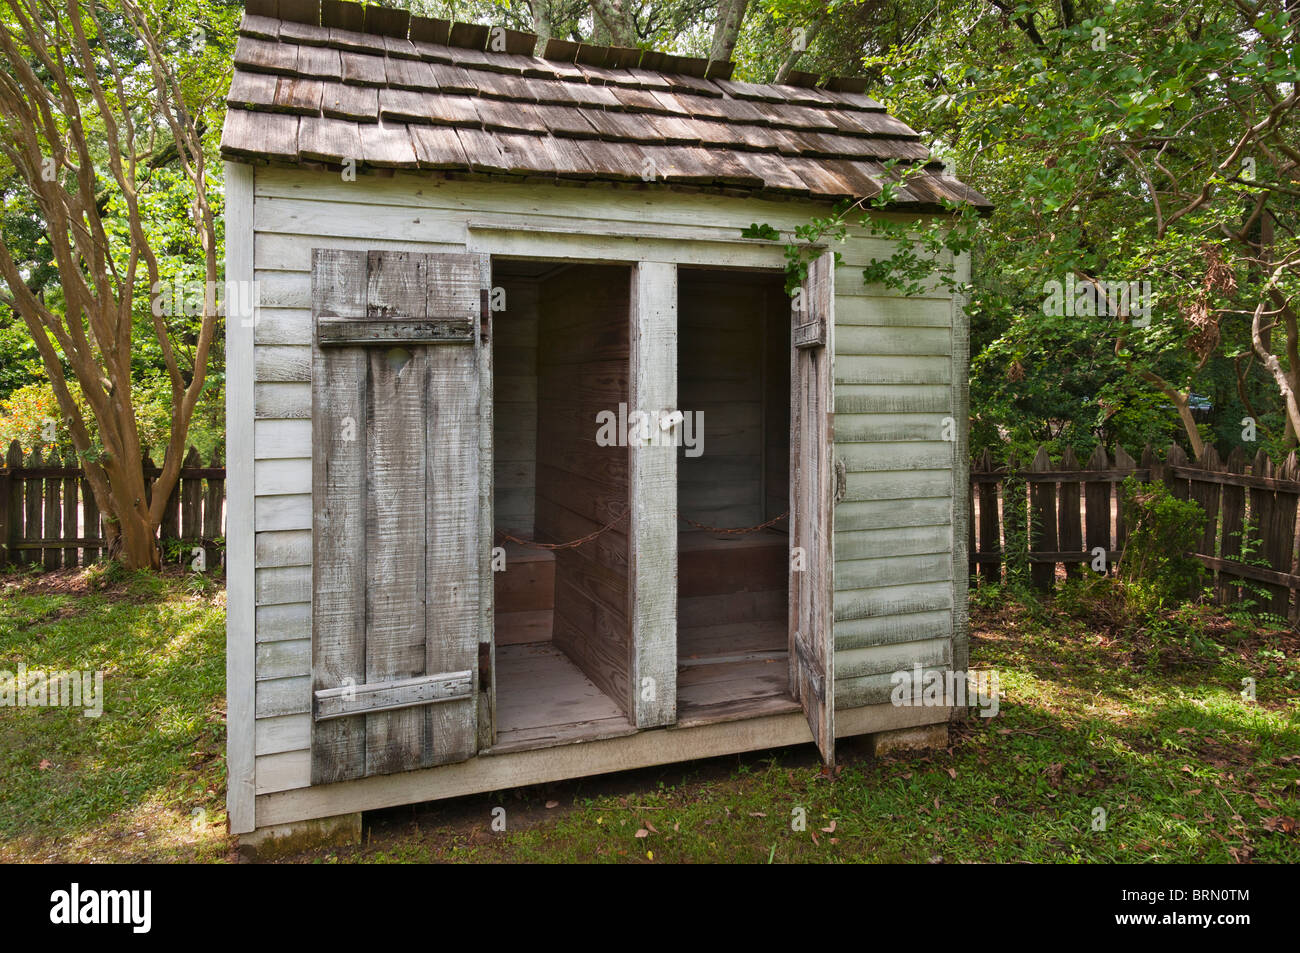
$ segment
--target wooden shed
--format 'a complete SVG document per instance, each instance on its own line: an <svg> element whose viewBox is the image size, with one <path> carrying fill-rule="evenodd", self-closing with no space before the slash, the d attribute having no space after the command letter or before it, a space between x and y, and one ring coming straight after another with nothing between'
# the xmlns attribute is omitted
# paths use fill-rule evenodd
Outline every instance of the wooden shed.
<svg viewBox="0 0 1300 953"><path fill-rule="evenodd" d="M836 737L945 724L951 709L890 704L892 672L965 669L968 499L966 461L967 326L960 303L938 288L908 299L863 284L862 267L889 246L859 234L817 258L794 301L785 291L783 243L741 237L745 225L768 222L786 235L837 200L878 194L888 159L927 163L920 138L849 81L774 86L740 83L701 60L553 41L537 56L535 37L332 0L248 0L225 125L227 282L229 817L236 833L462 794L810 741L831 761ZM895 215L943 214L943 200L985 201L934 164L900 191Z"/></svg>

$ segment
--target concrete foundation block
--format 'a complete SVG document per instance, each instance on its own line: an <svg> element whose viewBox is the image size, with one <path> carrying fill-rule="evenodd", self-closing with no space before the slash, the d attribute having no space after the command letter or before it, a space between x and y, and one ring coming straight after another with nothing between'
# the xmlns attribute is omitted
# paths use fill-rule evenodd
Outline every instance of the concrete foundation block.
<svg viewBox="0 0 1300 953"><path fill-rule="evenodd" d="M938 748L946 748L949 743L949 726L947 722L919 726L874 733L872 737L872 755L879 757L890 754L915 752Z"/></svg>
<svg viewBox="0 0 1300 953"><path fill-rule="evenodd" d="M243 858L252 861L264 861L319 848L353 846L361 843L362 825L362 812L345 814L266 827L239 836L239 850Z"/></svg>

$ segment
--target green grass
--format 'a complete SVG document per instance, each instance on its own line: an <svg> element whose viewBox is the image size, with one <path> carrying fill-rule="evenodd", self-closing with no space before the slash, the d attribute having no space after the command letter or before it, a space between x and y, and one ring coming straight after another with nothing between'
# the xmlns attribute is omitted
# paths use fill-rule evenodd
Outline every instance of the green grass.
<svg viewBox="0 0 1300 953"><path fill-rule="evenodd" d="M574 861L681 862L1091 862L1300 862L1300 691L1300 642L1295 633L1235 623L1212 608L1198 606L1138 618L1120 602L1113 585L1072 586L1047 606L997 589L978 595L973 614L973 667L997 670L1003 695L997 717L975 718L954 730L951 749L874 761L849 746L837 779L823 778L804 749L730 760L703 768L639 773L623 792L587 796L581 784L478 800L478 819L460 819L461 832L438 829L446 820L436 808L424 818L379 819L365 848L317 855L317 859L383 862L445 860L553 862ZM488 811L496 803L524 816L523 830L492 835ZM1241 697L1242 678L1255 678L1256 700ZM806 811L806 831L791 830L794 808ZM553 820L540 804L559 799ZM1099 809L1105 812L1105 830L1093 830Z"/></svg>
<svg viewBox="0 0 1300 953"><path fill-rule="evenodd" d="M997 589L979 590L972 605L972 666L998 671L1003 692L997 717L973 717L953 730L950 748L873 760L862 743L842 743L839 776L823 777L809 746L474 797L367 815L367 843L357 848L313 851L291 859L303 862L938 862L1300 862L1300 638L1293 630L1264 628L1201 606L1135 611L1109 583L1074 584L1046 603ZM179 576L111 578L105 591L62 591L56 580L79 578L66 572L56 579L0 576L0 668L104 669L107 704L99 720L61 709L0 710L0 859L220 860L232 846L224 834L223 595ZM492 830L493 808L505 807L507 831ZM1245 678L1254 679L1255 700L1240 693ZM807 818L803 830L793 830L796 808ZM1105 830L1093 830L1098 808L1105 812Z"/></svg>
<svg viewBox="0 0 1300 953"><path fill-rule="evenodd" d="M15 672L20 662L30 670L103 672L103 714L95 719L73 708L0 708L0 860L52 859L214 859L226 853L224 799L224 591L194 576L131 574L97 567L84 574L71 571L43 576L0 576L0 670Z"/></svg>

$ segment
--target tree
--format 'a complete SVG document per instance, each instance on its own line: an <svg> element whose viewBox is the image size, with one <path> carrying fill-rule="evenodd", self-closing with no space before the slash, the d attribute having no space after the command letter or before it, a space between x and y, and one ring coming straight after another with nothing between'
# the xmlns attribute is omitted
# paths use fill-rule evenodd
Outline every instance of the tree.
<svg viewBox="0 0 1300 953"><path fill-rule="evenodd" d="M1300 287L1300 189L1296 187L1300 113L1295 80L1300 73L1296 0L1119 0L1113 3L944 0L903 42L864 63L892 111L933 137L937 150L999 207L977 247L972 317L986 350L976 358L973 394L1052 393L1084 363L1094 380L1085 386L1097 427L1141 390L1167 404L1195 453L1205 441L1191 408L1193 391L1234 377L1242 406L1260 399L1260 383L1273 388L1270 402L1285 422L1285 443L1299 431L1300 349L1294 301ZM1069 280L1106 307L1054 316L1042 313L1047 284ZM1115 278L1149 283L1151 313L1138 321L1105 292Z"/></svg>
<svg viewBox="0 0 1300 953"><path fill-rule="evenodd" d="M214 11L149 0L119 0L111 11L96 0L10 0L0 30L6 65L0 72L0 153L29 194L44 231L48 255L58 269L57 295L33 288L26 263L13 257L7 221L0 245L0 299L19 313L37 348L105 522L108 551L133 568L159 566L156 531L179 474L190 421L204 385L219 315L214 294L220 276L218 231L206 135L212 94L226 84L220 65L229 61L229 45L212 53L197 76L181 73L208 36L194 24L207 22ZM173 167L188 191L188 218L180 225L198 257L205 292L193 342L180 340L164 309L151 306L166 277L160 262L170 251L174 228L155 234L154 206L162 168ZM143 325L165 368L170 392L170 433L161 474L147 486L132 387L132 366ZM74 387L90 411L82 412ZM214 32L230 23L209 22Z"/></svg>

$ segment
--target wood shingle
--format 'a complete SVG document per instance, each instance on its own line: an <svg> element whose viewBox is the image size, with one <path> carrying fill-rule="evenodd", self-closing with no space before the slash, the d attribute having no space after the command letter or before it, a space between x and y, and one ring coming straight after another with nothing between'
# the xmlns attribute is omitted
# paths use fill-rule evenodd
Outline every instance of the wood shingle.
<svg viewBox="0 0 1300 953"><path fill-rule="evenodd" d="M488 27L411 16L403 11L333 0L250 0L237 43L222 149L229 156L270 162L343 164L511 175L672 183L834 199L872 197L895 174L883 162L924 163L930 156L919 136L848 79L813 85L814 77L800 73L792 83L763 85L734 81L720 64L655 52L582 45L551 39L542 56L533 55L537 38L513 30L494 40ZM982 195L929 165L898 192L898 206L936 209L953 200L989 208Z"/></svg>

